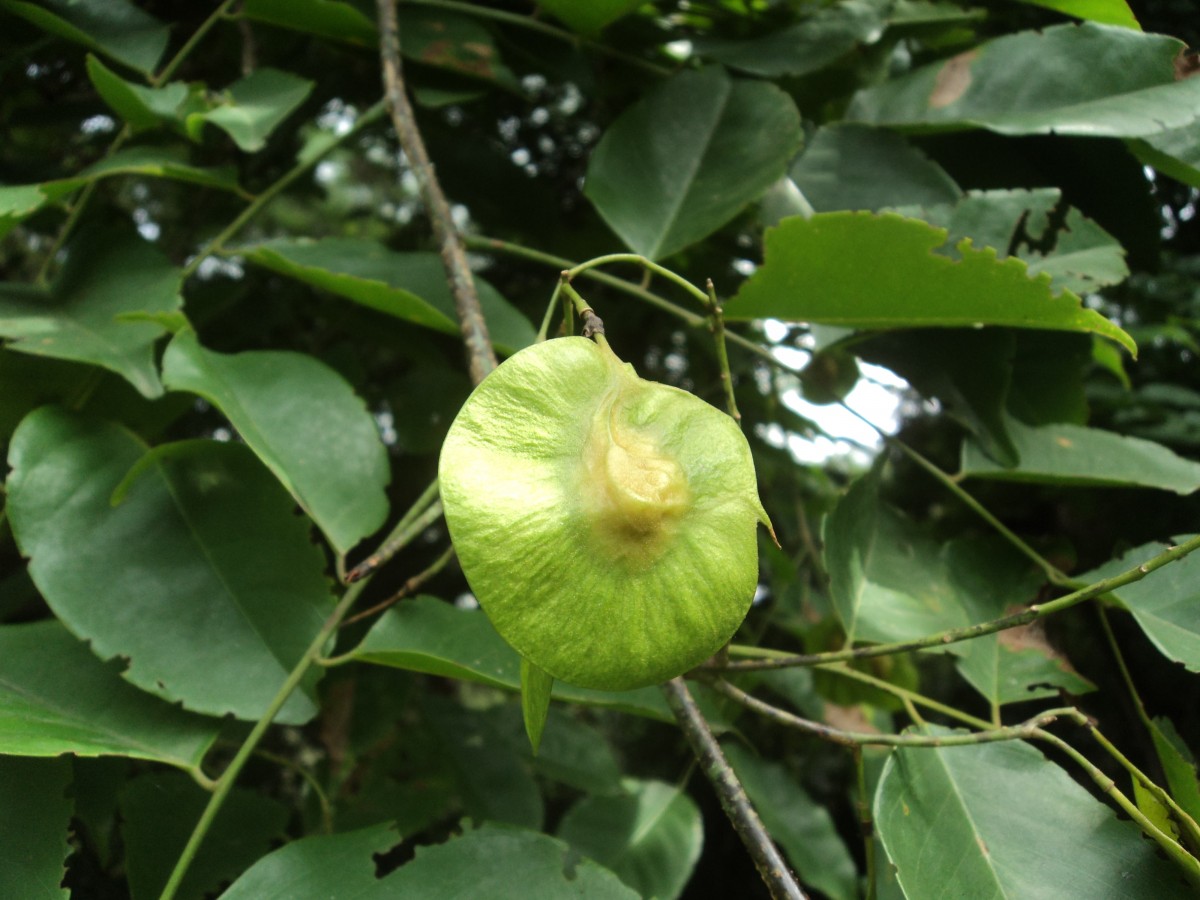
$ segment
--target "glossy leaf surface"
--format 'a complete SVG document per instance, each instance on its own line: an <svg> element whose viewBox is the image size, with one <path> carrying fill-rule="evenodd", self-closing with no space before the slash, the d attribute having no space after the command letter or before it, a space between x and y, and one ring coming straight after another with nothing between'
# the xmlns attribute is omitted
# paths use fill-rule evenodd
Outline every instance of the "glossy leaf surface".
<svg viewBox="0 0 1200 900"><path fill-rule="evenodd" d="M380 527L387 515L388 503L384 490L389 479L386 452L371 414L338 373L310 356L293 352L253 351L229 355L206 350L189 329L176 336L163 358L164 381L171 390L186 391L202 396L224 413L244 440L324 532L336 550L343 554Z"/></svg>
<svg viewBox="0 0 1200 900"><path fill-rule="evenodd" d="M1094 332L1116 340L1132 352L1135 348L1130 336L1098 313L1081 305L1080 299L1069 291L1053 292L1045 278L1030 277L1026 264L1014 258L999 260L993 250L975 249L966 240L956 245L961 260L952 260L937 252L946 241L946 231L899 215L839 212L787 219L766 233L765 262L726 306L727 319L744 319L768 317L857 328L966 327L989 325Z"/></svg>
<svg viewBox="0 0 1200 900"><path fill-rule="evenodd" d="M611 125L591 156L584 191L608 224L632 251L654 259L666 257L713 233L780 178L801 140L797 110L789 97L771 84L731 79L719 66L678 74L658 86Z"/></svg>
<svg viewBox="0 0 1200 900"><path fill-rule="evenodd" d="M131 660L123 676L141 688L200 712L257 719L313 639L332 605L321 552L309 539L307 522L293 513L293 501L244 445L195 441L150 451L122 428L46 407L27 416L13 438L9 452L8 511L19 547L30 558L31 576L57 616L104 660L119 655ZM311 696L317 673L310 673L279 715L282 722L305 722L316 711ZM113 495L124 482L123 499L114 507ZM136 477L124 483L134 465Z"/></svg>

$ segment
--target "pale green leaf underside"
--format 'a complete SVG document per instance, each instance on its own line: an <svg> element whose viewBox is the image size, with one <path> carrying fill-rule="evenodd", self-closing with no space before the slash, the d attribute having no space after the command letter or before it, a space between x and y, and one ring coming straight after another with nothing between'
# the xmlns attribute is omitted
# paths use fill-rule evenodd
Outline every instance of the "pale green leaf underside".
<svg viewBox="0 0 1200 900"><path fill-rule="evenodd" d="M1141 31L1141 27L1128 5L1127 0L1020 0L1023 2L1053 10L1075 17L1104 24L1117 25Z"/></svg>
<svg viewBox="0 0 1200 900"><path fill-rule="evenodd" d="M1200 464L1179 456L1161 444L1108 431L1063 423L1032 428L1009 416L1007 426L1020 460L1016 467L1006 468L987 457L972 440L964 441L960 471L964 476L1002 480L1085 486L1142 487L1168 490L1185 496L1200 488Z"/></svg>
<svg viewBox="0 0 1200 900"><path fill-rule="evenodd" d="M1122 27L1085 23L1007 35L941 62L931 64L856 95L847 112L848 120L921 131L983 127L1002 134L1055 134L1098 137L1144 137L1200 121L1200 78L1175 79L1174 58L1184 47L1180 41L1160 35L1150 35ZM1120 64L1102 64L1109 60L1120 60Z"/></svg>
<svg viewBox="0 0 1200 900"><path fill-rule="evenodd" d="M73 415L45 406L26 417L13 436L9 454L8 509L13 531L36 586L60 620L105 660L119 655L130 660L122 676L145 690L199 712L257 720L316 635L332 605L323 555L310 539L308 521L294 514L294 502L244 445L198 440L153 449L116 507L111 504L115 490L147 452L143 444L119 426ZM319 673L313 672L283 707L279 720L292 723L307 721L317 710L311 695Z"/></svg>
<svg viewBox="0 0 1200 900"><path fill-rule="evenodd" d="M382 525L389 507L385 491L390 475L386 452L370 412L340 375L311 356L287 351L252 351L231 355L215 353L202 347L189 329L176 335L163 357L163 377L168 389L200 394L220 410L259 457L320 527L338 552L344 554Z"/></svg>
<svg viewBox="0 0 1200 900"><path fill-rule="evenodd" d="M1147 900L1186 895L1187 889L1173 866L1156 856L1154 847L1131 822L1118 820L1116 814L1030 745L1018 741L943 748L906 748L895 751L886 765L875 797L875 822L908 897L968 897L974 900L1049 898L1056 900L1093 900L1100 897Z"/></svg>
<svg viewBox="0 0 1200 900"><path fill-rule="evenodd" d="M1166 657L1182 664L1191 672L1200 672L1200 558L1192 554L1152 573L1142 580L1117 589L1112 595L1132 614L1147 636ZM1130 569L1165 551L1168 547L1160 543L1149 543L1131 550L1097 569L1080 576L1081 580L1089 582L1109 577ZM1183 536L1176 540L1186 540L1189 536Z"/></svg>
<svg viewBox="0 0 1200 900"><path fill-rule="evenodd" d="M918 220L887 213L840 212L788 218L766 233L765 262L726 306L727 319L775 318L865 329L999 325L1024 328L1093 332L1111 338L1133 352L1137 349L1129 335L1097 312L1083 307L1079 298L1069 291L1053 292L1048 274L1030 278L1026 263L1016 258L998 259L994 249L977 250L966 240L955 247L961 259L951 259L939 252L946 240L946 231Z"/></svg>
<svg viewBox="0 0 1200 900"><path fill-rule="evenodd" d="M326 238L318 241L281 239L241 248L239 252L255 263L386 314L455 336L461 333L441 258L433 252L399 253L374 241L351 238ZM529 321L482 278L474 279L491 336L498 350L509 354L534 342L535 332Z"/></svg>

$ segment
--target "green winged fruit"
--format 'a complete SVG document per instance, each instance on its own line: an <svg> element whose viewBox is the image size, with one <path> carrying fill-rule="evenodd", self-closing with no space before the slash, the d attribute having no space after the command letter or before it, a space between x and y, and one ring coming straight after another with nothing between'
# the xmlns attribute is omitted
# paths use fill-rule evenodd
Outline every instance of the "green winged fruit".
<svg viewBox="0 0 1200 900"><path fill-rule="evenodd" d="M527 347L503 363L475 389L452 424L441 454L439 479L447 523L467 581L500 635L524 657L557 679L585 687L620 691L665 681L701 663L729 640L746 614L758 583L757 524L770 524L759 500L750 448L734 420L680 389L642 380L606 346L568 336Z"/></svg>

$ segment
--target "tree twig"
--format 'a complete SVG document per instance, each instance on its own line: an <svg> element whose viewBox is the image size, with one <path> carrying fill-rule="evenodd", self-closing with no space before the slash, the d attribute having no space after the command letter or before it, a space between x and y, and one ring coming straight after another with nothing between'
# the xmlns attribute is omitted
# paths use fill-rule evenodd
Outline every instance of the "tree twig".
<svg viewBox="0 0 1200 900"><path fill-rule="evenodd" d="M760 874L775 900L805 900L805 896L759 818L683 680L678 677L662 685L666 700L714 789L723 808L750 854Z"/></svg>
<svg viewBox="0 0 1200 900"><path fill-rule="evenodd" d="M440 572L454 558L454 549L451 544L429 567L405 581L401 588L390 597L371 607L345 619L340 627L344 627L385 610L416 591L426 582Z"/></svg>
<svg viewBox="0 0 1200 900"><path fill-rule="evenodd" d="M1069 608L1144 578L1152 572L1191 553L1200 548L1199 535L1115 576L1106 578L1054 600L1030 606L1020 612L982 623L944 631L918 639L814 654L786 654L779 651L736 647L731 648L732 654L742 653L760 655L764 658L738 660L721 667L706 663L701 668L734 671L786 668L883 656L947 645L1027 624L1037 619Z"/></svg>
<svg viewBox="0 0 1200 900"><path fill-rule="evenodd" d="M398 139L417 179L452 292L468 356L469 371L474 384L480 383L497 365L486 322L481 309L472 274L467 263L461 236L453 220L448 202L437 178L406 93L400 58L399 28L396 11L396 0L377 0L380 49L386 100Z"/></svg>

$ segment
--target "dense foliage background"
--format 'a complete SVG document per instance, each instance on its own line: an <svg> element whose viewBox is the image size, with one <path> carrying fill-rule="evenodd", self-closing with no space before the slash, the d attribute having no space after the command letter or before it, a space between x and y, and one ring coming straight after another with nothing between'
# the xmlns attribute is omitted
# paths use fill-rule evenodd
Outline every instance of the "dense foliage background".
<svg viewBox="0 0 1200 900"><path fill-rule="evenodd" d="M733 768L807 896L1181 897L1200 884L1200 789L1191 748L1200 747L1200 562L1193 562L1200 481L1200 59L1200 27L1190 0L830 0L607 0L486 3L408 0L398 7L405 77L420 129L467 246L491 338L501 358L533 342L561 269L607 253L641 253L722 299L734 389L780 549L760 535L761 587L732 649L687 683ZM216 5L119 0L0 0L0 441L7 453L0 534L0 896L152 897L457 896L766 896L768 892L660 691L601 693L559 684L536 756L523 731L518 660L480 613L454 560L433 487L442 437L472 386L452 296L415 172L400 149L383 100L376 7L361 0L230 0ZM726 405L709 310L670 280L627 260L583 273L573 282L604 319L610 344L644 376ZM391 532L404 547L369 580L343 581Z"/></svg>

